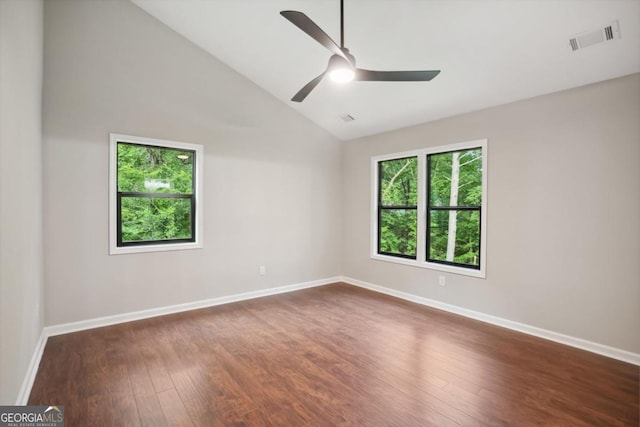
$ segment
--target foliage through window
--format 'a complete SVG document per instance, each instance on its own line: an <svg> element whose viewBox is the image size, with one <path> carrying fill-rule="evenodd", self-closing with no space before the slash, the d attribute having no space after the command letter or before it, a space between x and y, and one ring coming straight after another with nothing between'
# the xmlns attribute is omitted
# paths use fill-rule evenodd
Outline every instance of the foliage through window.
<svg viewBox="0 0 640 427"><path fill-rule="evenodd" d="M376 157L372 161L375 191L375 212L373 220L372 257L430 268L484 277L484 262L486 207L486 170L486 140Z"/></svg>
<svg viewBox="0 0 640 427"><path fill-rule="evenodd" d="M379 194L378 217L380 238L378 242L378 253L400 256L415 259L416 255L417 195L417 158L412 156L407 158L391 160L379 162Z"/></svg>
<svg viewBox="0 0 640 427"><path fill-rule="evenodd" d="M482 148L438 154L427 155L428 200L427 219L427 261L446 263L474 268L479 268L480 250L480 222L482 195Z"/></svg>
<svg viewBox="0 0 640 427"><path fill-rule="evenodd" d="M162 250L178 248L170 245L192 244L197 243L199 214L197 216L197 182L200 146L188 144L137 138L114 138L112 134L112 148L115 152L114 167L116 186L115 191L115 247L120 248L164 245Z"/></svg>

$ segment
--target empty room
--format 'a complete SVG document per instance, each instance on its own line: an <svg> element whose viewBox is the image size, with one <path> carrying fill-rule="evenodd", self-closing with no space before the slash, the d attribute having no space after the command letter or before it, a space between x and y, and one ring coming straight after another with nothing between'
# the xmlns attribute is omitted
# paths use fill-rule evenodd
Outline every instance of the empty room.
<svg viewBox="0 0 640 427"><path fill-rule="evenodd" d="M640 426L640 0L0 0L0 426Z"/></svg>

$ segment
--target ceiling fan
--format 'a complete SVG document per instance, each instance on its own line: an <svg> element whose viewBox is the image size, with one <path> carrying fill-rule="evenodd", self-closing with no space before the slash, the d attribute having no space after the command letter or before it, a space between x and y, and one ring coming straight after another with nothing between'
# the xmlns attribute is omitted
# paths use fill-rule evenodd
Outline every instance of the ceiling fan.
<svg viewBox="0 0 640 427"><path fill-rule="evenodd" d="M355 58L344 45L344 19L343 0L340 0L340 47L335 43L322 29L303 13L298 11L281 11L280 14L330 51L334 53L330 58L326 70L308 83L294 95L291 100L295 102L302 102L327 73L334 82L347 82L352 80L361 81L430 81L439 74L441 70L411 71L376 71L356 68Z"/></svg>

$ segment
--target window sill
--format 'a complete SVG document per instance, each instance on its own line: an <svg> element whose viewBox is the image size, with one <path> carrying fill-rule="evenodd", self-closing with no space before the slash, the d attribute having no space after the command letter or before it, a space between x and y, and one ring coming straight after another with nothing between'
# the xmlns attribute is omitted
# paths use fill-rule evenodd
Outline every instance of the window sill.
<svg viewBox="0 0 640 427"><path fill-rule="evenodd" d="M136 246L114 247L110 247L110 255L115 255L139 253L159 252L166 251L174 251L183 250L200 249L203 247L202 243L196 242L192 243L159 244L155 245Z"/></svg>
<svg viewBox="0 0 640 427"><path fill-rule="evenodd" d="M484 279L486 278L486 272L482 268L478 270L435 263L425 262L378 254L373 254L370 258L374 260L382 261L414 267L440 271L472 277Z"/></svg>

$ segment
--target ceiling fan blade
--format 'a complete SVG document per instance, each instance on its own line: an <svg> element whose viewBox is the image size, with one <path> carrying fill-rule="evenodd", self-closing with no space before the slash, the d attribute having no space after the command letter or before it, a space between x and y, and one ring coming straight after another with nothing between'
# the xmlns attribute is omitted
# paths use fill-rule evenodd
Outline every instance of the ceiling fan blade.
<svg viewBox="0 0 640 427"><path fill-rule="evenodd" d="M334 41L304 13L297 11L281 11L280 14L307 34L332 52L341 56L349 62L351 61Z"/></svg>
<svg viewBox="0 0 640 427"><path fill-rule="evenodd" d="M430 81L440 73L440 70L416 71L377 71L361 69L356 69L354 80L363 81Z"/></svg>
<svg viewBox="0 0 640 427"><path fill-rule="evenodd" d="M318 84L322 79L326 73L326 71L320 75L312 80L308 83L301 89L297 92L291 100L295 102L302 102L307 96Z"/></svg>

